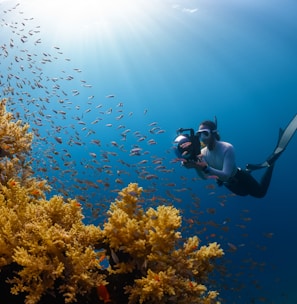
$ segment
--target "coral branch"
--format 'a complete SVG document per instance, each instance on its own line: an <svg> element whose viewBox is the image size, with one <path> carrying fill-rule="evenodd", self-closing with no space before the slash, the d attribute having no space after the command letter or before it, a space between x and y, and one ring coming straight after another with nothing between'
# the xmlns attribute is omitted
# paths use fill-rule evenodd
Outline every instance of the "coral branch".
<svg viewBox="0 0 297 304"><path fill-rule="evenodd" d="M118 199L111 204L107 219L102 228L84 224L81 204L75 200L65 199L61 196L54 196L47 200L44 192L50 189L45 181L39 181L33 177L33 173L25 159L31 148L32 135L28 131L29 125L24 125L19 121L13 122L13 115L5 111L5 102L1 101L0 107L0 262L1 291L9 283L11 295L24 295L24 304L50 303L43 300L50 295L61 300L54 303L74 303L80 298L82 303L119 303L123 304L186 303L195 303L204 304L217 303L218 292L209 290L203 283L214 266L213 259L223 256L223 251L216 242L199 248L199 239L195 236L187 239L182 248L178 248L182 238L180 231L182 220L178 210L171 206L160 206L156 209L150 208L145 210L140 206L142 190L136 183L131 183L119 193ZM109 265L104 267L100 264L107 256ZM95 289L96 299L90 302Z"/></svg>

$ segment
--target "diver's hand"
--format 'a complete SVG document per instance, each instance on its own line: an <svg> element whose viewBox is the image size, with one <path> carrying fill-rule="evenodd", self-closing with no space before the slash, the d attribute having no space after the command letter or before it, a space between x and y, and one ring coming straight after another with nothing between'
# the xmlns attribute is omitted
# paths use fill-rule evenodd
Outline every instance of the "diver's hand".
<svg viewBox="0 0 297 304"><path fill-rule="evenodd" d="M191 168L193 168L200 171L203 171L208 165L203 159L199 157L198 160L199 161L194 162L196 161L186 161L188 160L182 161L182 166L183 166L188 169Z"/></svg>
<svg viewBox="0 0 297 304"><path fill-rule="evenodd" d="M207 169L208 165L205 161L201 160L196 163L196 167L195 168L200 171L204 171L206 167Z"/></svg>
<svg viewBox="0 0 297 304"><path fill-rule="evenodd" d="M186 169L196 168L196 162L192 161L183 160L185 161L181 161L183 162L181 163L183 167L188 168Z"/></svg>

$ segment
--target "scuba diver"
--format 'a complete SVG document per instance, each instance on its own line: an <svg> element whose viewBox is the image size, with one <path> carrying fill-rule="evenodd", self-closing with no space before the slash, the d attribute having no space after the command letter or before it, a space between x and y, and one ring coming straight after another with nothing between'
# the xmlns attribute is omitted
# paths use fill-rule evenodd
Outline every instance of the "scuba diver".
<svg viewBox="0 0 297 304"><path fill-rule="evenodd" d="M254 165L252 164L247 164L245 169L237 168L235 161L235 155L233 146L229 143L220 140L220 136L218 132L216 117L214 122L207 120L201 123L197 132L193 136L193 129L180 129L177 131L192 130L191 136L180 135L175 139L176 149L176 153L182 161L182 165L186 168L194 168L202 179L206 179L210 176L215 176L217 180L218 185L224 185L231 191L236 194L242 196L250 195L257 198L261 198L266 195L271 179L275 162L286 148L297 129L297 113L288 125L285 130L280 130L278 142L276 147L273 152L263 163ZM259 183L250 173L254 170L261 169L265 167L265 171ZM193 154L200 152L200 143L198 146L197 142L201 142L204 146L198 156Z"/></svg>

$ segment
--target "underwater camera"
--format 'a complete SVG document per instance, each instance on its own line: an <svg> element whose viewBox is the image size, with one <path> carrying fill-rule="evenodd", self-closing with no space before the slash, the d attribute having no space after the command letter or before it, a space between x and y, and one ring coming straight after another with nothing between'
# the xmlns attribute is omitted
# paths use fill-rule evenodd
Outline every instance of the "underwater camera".
<svg viewBox="0 0 297 304"><path fill-rule="evenodd" d="M195 134L193 129L191 128L187 129L181 128L177 130L177 132L178 136L175 138L174 142L174 146L173 148L177 157L181 159L184 159L188 161L195 161L195 163L198 159L198 156L201 152L201 146L200 141L198 135Z"/></svg>

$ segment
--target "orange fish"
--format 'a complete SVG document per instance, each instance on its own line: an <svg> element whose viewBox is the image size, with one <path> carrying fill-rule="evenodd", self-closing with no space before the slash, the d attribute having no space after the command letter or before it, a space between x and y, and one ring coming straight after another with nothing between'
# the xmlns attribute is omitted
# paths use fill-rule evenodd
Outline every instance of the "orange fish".
<svg viewBox="0 0 297 304"><path fill-rule="evenodd" d="M33 189L31 192L31 194L35 196L39 196L41 193L39 189Z"/></svg>
<svg viewBox="0 0 297 304"><path fill-rule="evenodd" d="M14 180L12 179L7 182L7 183L9 187L12 187L17 185L17 182Z"/></svg>
<svg viewBox="0 0 297 304"><path fill-rule="evenodd" d="M101 284L102 285L97 286L97 294L100 300L101 300L105 303L111 303L110 295L105 285Z"/></svg>
<svg viewBox="0 0 297 304"><path fill-rule="evenodd" d="M107 256L103 255L99 258L98 262L101 263L106 257Z"/></svg>

